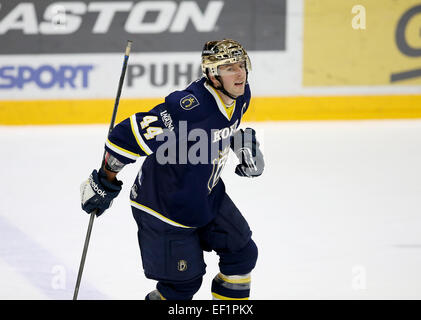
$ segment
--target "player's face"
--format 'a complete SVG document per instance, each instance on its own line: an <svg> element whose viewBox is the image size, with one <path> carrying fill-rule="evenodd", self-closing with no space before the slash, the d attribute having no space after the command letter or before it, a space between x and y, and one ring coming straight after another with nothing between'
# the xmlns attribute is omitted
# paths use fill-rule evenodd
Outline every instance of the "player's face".
<svg viewBox="0 0 421 320"><path fill-rule="evenodd" d="M218 71L224 86L225 90L234 96L238 97L244 94L245 87L246 81L246 65L244 61L236 63L219 66Z"/></svg>

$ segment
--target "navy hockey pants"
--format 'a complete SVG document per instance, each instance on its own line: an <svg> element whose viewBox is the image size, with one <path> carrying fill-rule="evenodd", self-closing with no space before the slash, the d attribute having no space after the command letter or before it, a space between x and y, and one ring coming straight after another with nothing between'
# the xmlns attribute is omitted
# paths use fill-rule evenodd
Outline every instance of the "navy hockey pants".
<svg viewBox="0 0 421 320"><path fill-rule="evenodd" d="M178 300L191 299L200 288L206 265L203 258L203 251L215 251L219 256L219 270L226 275L237 275L249 273L255 266L258 254L256 245L251 238L252 233L247 222L226 193L215 218L206 226L199 228L184 228L172 226L145 212L136 208L132 207L133 215L138 225L138 237L145 277L159 281L157 287L165 298Z"/></svg>

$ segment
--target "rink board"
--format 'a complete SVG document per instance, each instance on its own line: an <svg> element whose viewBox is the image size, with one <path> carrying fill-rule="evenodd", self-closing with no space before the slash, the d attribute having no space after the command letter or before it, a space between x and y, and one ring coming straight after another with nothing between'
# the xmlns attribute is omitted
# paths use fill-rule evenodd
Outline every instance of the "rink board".
<svg viewBox="0 0 421 320"><path fill-rule="evenodd" d="M399 1L387 0L380 2L373 0L364 0L357 4L334 0L318 1L311 0L291 1L258 0L154 1L84 1L58 3L43 1L18 1L2 4L0 8L0 35L9 45L0 48L0 125L69 124L107 123L114 103L127 39L134 40L122 93L119 120L133 113L151 109L173 90L181 90L201 75L200 56L204 42L211 39L234 38L241 41L247 49L252 62L249 80L253 101L245 120L251 121L352 119L421 118L421 112L421 46L419 34L421 23L421 6L418 0ZM68 23L66 28L59 24L64 21Z"/></svg>
<svg viewBox="0 0 421 320"><path fill-rule="evenodd" d="M291 120L339 120L378 119L400 119L421 118L421 95L407 95L403 96L395 95L385 96L346 96L312 97L257 97L252 99L251 107L244 117L244 121L268 121ZM114 103L113 99L103 99L99 100L70 100L0 101L0 124L7 125L24 125L29 124L38 125L108 123L110 119ZM117 121L122 120L137 112L147 111L164 100L159 98L149 99L121 99L118 112Z"/></svg>

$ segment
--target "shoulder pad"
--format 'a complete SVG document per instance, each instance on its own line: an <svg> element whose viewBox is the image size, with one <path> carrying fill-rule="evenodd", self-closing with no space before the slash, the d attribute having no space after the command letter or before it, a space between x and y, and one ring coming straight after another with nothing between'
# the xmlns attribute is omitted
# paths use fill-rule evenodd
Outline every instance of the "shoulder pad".
<svg viewBox="0 0 421 320"><path fill-rule="evenodd" d="M195 109L196 107L200 105L198 98L192 93L187 91L174 91L165 98L166 105L171 106L172 111L177 113L181 113Z"/></svg>
<svg viewBox="0 0 421 320"><path fill-rule="evenodd" d="M166 103L171 105L174 109L178 109L178 111L182 113L185 111L190 111L194 109L197 110L200 105L200 102L203 98L203 85L204 79L199 79L192 82L185 90L179 91L175 91L169 95L165 99Z"/></svg>

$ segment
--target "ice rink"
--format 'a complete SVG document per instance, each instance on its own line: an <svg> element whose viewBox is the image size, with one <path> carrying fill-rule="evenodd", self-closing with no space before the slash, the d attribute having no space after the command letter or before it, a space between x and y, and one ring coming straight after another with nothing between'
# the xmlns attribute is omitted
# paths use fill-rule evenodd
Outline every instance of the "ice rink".
<svg viewBox="0 0 421 320"><path fill-rule="evenodd" d="M259 249L259 259L252 276L251 299L421 299L421 120L381 120L377 121L344 121L247 123L242 125L255 127L264 152L266 164L264 175L256 179L240 178L234 174L235 158L233 153L222 175L229 194L248 221ZM0 299L72 299L89 217L80 207L79 185L100 163L108 125L92 126L0 127L1 158L0 215ZM129 207L129 192L140 165L139 161L133 165L127 166L119 176L124 183L123 190L109 211L95 220L79 295L79 299L141 299L156 286L154 281L146 279L143 273L137 239L137 227ZM216 253L205 253L207 268L202 287L193 299L210 299L211 280L218 271Z"/></svg>

